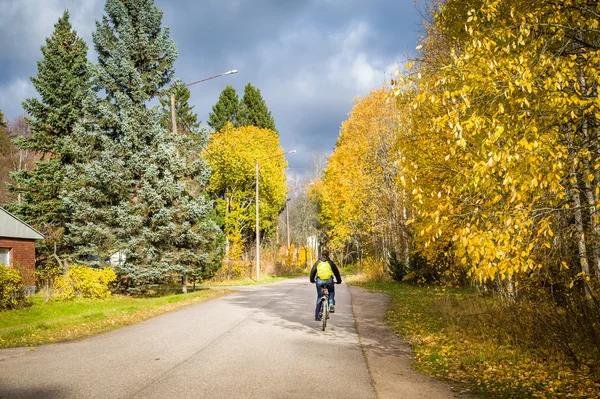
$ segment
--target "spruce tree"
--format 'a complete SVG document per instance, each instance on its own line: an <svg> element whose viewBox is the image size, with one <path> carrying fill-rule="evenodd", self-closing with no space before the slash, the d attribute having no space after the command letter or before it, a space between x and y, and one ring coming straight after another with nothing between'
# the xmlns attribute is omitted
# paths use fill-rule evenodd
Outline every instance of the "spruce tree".
<svg viewBox="0 0 600 399"><path fill-rule="evenodd" d="M220 131L229 121L235 126L239 126L239 114L240 100L233 86L227 85L220 95L218 101L212 108L213 112L209 113L208 125L216 131Z"/></svg>
<svg viewBox="0 0 600 399"><path fill-rule="evenodd" d="M192 273L207 277L214 273L222 253L222 234L210 217L212 205L205 195L191 196L185 189L185 180L194 179L203 187L208 179L208 170L203 160L190 164L179 153L177 140L160 124L160 110L147 106L158 96L163 95L174 73L173 67L177 54L175 43L169 36L169 28L161 28L162 13L151 0L106 0L105 14L92 36L98 56L98 64L93 67L95 90L87 103L85 122L78 126L78 154L89 156L87 162L78 162L69 172L71 187L66 199L75 219L70 225L70 238L81 254L98 254L101 259L118 251L124 255L124 262L114 265L123 283L138 287L146 283L159 282Z"/></svg>
<svg viewBox="0 0 600 399"><path fill-rule="evenodd" d="M89 88L90 75L87 65L87 54L88 48L84 40L73 30L69 20L69 14L66 10L55 25L53 34L46 39L46 45L41 48L43 59L37 62L38 74L30 79L40 98L31 97L23 102L23 106L28 115L25 119L31 128L31 136L17 138L16 143L21 150L28 150L40 154L41 158L33 169L13 173L14 184L10 186L11 191L21 194L21 200L11 205L11 210L43 233L47 239L37 243L37 252L42 264L56 260L61 267L71 251L62 238L68 217L65 211L60 195L64 187L65 167L73 162L73 153L69 145L75 124L81 119L83 112L82 102Z"/></svg>
<svg viewBox="0 0 600 399"><path fill-rule="evenodd" d="M238 126L254 126L271 130L276 131L274 119L269 111L265 102L261 95L260 91L249 83L245 86L244 95L241 101L239 115Z"/></svg>

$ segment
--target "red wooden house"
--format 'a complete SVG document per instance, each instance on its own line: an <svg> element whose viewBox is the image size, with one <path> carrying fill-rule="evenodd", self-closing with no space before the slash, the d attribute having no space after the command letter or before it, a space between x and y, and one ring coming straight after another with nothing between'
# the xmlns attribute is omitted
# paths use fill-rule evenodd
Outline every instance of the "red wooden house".
<svg viewBox="0 0 600 399"><path fill-rule="evenodd" d="M0 264L16 268L21 274L24 287L27 294L31 294L35 292L35 242L44 238L42 234L4 209L0 207Z"/></svg>

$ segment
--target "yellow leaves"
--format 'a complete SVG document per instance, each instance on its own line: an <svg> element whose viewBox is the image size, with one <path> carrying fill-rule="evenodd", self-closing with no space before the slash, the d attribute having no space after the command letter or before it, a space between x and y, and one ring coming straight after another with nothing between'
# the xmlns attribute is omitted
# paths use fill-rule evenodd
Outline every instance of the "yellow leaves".
<svg viewBox="0 0 600 399"><path fill-rule="evenodd" d="M382 227L381 220L390 217L384 205L392 198L398 207L406 194L400 195L401 187L409 187L414 177L404 169L408 167L412 169L411 165L404 165L398 152L394 149L401 119L397 112L396 103L385 101L389 94L385 89L373 91L354 106L347 120L343 122L339 139L333 153L329 159L321 190L321 221L330 228L330 237L332 244L342 246L353 238L360 237L367 241L376 240ZM391 192L389 187L388 178L397 185Z"/></svg>
<svg viewBox="0 0 600 399"><path fill-rule="evenodd" d="M207 148L207 160L212 169L212 173L209 184L209 190L224 199L217 202L218 209L223 215L225 223L225 230L235 242L235 234L240 234L242 230L250 229L251 222L256 217L249 207L254 206L255 168L256 160L260 164L259 187L261 193L260 216L262 229L272 227L272 221L279 211L286 198L287 190L284 171L287 165L283 152L279 145L279 140L276 132L251 126L235 128L229 123L225 128L213 134Z"/></svg>
<svg viewBox="0 0 600 399"><path fill-rule="evenodd" d="M589 76L597 76L600 69L600 56L588 53L589 59L559 55L554 52L565 33L555 26L571 24L545 2L534 9L509 1L484 0L477 9L470 9L464 18L465 6L463 2L446 2L444 11L435 17L430 33L416 49L426 48L421 60L411 65L398 80L402 82L402 107L396 112L406 118L398 135L397 150L402 156L402 171L392 181L411 195L411 225L418 236L414 245L433 259L439 255L444 243L451 243L463 268L473 270L472 275L486 279L534 270L540 267L539 257L549 253L556 239L550 225L557 212L569 209L565 180L569 174L571 157L562 123L600 117L597 101L583 98L594 94L578 81L578 70ZM344 156L349 160L353 156L362 159L371 142L361 137L353 152ZM578 172L573 184L595 183L595 173L585 172L578 162ZM347 200L354 212L366 198L357 193ZM363 181L364 176L377 177L365 172L357 177L356 188L370 187ZM538 29L540 23L548 24L551 34L543 35ZM596 171L600 166L600 161L588 159ZM442 37L455 39L456 45L450 46ZM552 6L564 11L559 1ZM600 185L591 188L600 195ZM366 131L368 124L364 123L360 128ZM581 27L589 22L582 18Z"/></svg>

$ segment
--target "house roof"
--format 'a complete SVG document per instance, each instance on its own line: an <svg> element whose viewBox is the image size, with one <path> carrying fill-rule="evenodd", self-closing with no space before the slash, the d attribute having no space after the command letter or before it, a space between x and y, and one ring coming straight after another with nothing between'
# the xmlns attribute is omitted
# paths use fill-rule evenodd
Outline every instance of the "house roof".
<svg viewBox="0 0 600 399"><path fill-rule="evenodd" d="M44 239L44 236L39 232L6 210L0 207L0 237L15 238L38 240Z"/></svg>

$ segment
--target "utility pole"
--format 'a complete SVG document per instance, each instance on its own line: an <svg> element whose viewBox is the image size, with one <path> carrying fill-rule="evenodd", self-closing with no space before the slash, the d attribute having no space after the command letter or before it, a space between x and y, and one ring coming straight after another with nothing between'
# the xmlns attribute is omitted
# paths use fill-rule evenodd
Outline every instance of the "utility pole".
<svg viewBox="0 0 600 399"><path fill-rule="evenodd" d="M259 281L260 277L260 243L259 220L259 163L257 158L255 167L256 179L256 228L255 226L256 234L256 281ZM267 160L275 157L282 156L296 152L296 149L291 151L287 152L263 159L263 160ZM288 231L288 246L289 244L289 229Z"/></svg>
<svg viewBox="0 0 600 399"><path fill-rule="evenodd" d="M287 198L286 201L286 217L287 237L287 244L288 252L290 249L290 235L289 216L289 204L290 198Z"/></svg>
<svg viewBox="0 0 600 399"><path fill-rule="evenodd" d="M171 109L172 127L172 131L173 135L176 135L177 133L176 112L175 105L176 98L175 94L171 94Z"/></svg>
<svg viewBox="0 0 600 399"><path fill-rule="evenodd" d="M256 241L256 281L259 281L260 277L260 244L259 221L259 164L257 159L256 162Z"/></svg>

